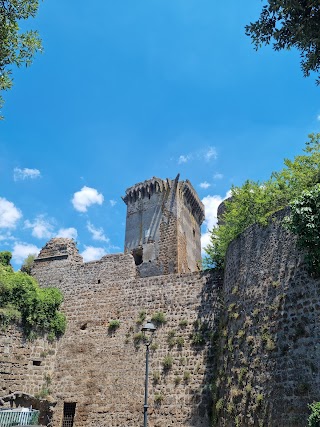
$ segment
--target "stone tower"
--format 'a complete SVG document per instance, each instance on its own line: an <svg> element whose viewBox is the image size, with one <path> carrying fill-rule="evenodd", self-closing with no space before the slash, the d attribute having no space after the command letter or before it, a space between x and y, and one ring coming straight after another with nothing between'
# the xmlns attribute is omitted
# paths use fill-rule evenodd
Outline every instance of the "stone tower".
<svg viewBox="0 0 320 427"><path fill-rule="evenodd" d="M125 242L125 253L130 253L134 256L135 262L142 277L174 273L184 273L198 271L201 258L200 227L205 217L203 205L191 184L188 180L179 182L179 174L174 181L169 179L163 180L155 177L128 188L123 199L127 206Z"/></svg>

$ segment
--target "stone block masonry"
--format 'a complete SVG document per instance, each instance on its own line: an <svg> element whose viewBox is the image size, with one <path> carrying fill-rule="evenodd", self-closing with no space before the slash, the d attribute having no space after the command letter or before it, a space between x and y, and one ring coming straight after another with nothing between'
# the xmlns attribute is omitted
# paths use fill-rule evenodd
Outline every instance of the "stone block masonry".
<svg viewBox="0 0 320 427"><path fill-rule="evenodd" d="M134 257L140 277L144 277L174 273L185 273L199 271L199 264L201 257L200 234L200 227L204 219L204 207L189 181L179 181L179 174L175 180L163 180L155 177L127 189L123 199L127 206L125 245L125 253L131 253Z"/></svg>
<svg viewBox="0 0 320 427"><path fill-rule="evenodd" d="M218 294L221 288L221 276L202 273L182 275L171 275L143 278L137 278L133 257L129 255L113 255L104 257L101 261L84 264L73 261L75 251L69 258L61 260L56 252L49 268L44 257L48 249L44 248L32 272L42 285L54 285L63 290L65 297L63 307L68 319L67 333L59 341L51 387L52 398L57 403L54 410L53 426L61 426L64 402L76 402L75 427L117 426L130 427L141 425L143 405L145 347L139 336L140 328L139 317L143 311L148 318L160 312L166 316L166 323L159 326L153 341L150 360L150 427L181 426L209 427L210 423L211 395L209 385L214 374L215 362L211 343L212 333L215 329L220 310ZM111 320L119 320L120 328L110 331L108 327ZM202 333L203 343L192 342L196 333ZM127 273L125 278L119 279L119 274L109 274L115 270ZM165 358L172 361L172 365L168 370L163 367ZM55 239L48 244L60 246L62 239Z"/></svg>
<svg viewBox="0 0 320 427"><path fill-rule="evenodd" d="M307 424L308 404L320 400L320 281L309 276L301 254L296 248L295 237L282 226L282 220L289 210L283 210L274 215L267 227L252 226L230 244L227 255L223 290L225 310L221 320L220 332L221 338L219 367L216 380L217 390L214 405L216 409L216 425L220 427L235 425L241 426L302 427Z"/></svg>
<svg viewBox="0 0 320 427"><path fill-rule="evenodd" d="M57 286L64 294L63 310L66 314L68 323L66 334L56 342L50 343L43 337L27 343L18 327L11 326L7 332L0 331L0 395L20 392L44 397L50 406L51 427L61 427L65 409L75 411L73 427L141 427L143 422L145 348L140 333L142 319L161 314L167 320L159 325L151 347L149 384L150 388L149 427L250 427L301 427L306 425L309 403L320 400L320 280L309 276L301 253L297 250L295 238L281 225L287 210L276 213L266 227L251 226L229 245L223 278L220 271L198 272L197 261L200 245L200 227L203 210L190 183L153 178L128 189L125 198L128 208L125 254L108 255L97 261L84 263L73 240L53 239L46 244L35 261L32 272L42 286Z"/></svg>

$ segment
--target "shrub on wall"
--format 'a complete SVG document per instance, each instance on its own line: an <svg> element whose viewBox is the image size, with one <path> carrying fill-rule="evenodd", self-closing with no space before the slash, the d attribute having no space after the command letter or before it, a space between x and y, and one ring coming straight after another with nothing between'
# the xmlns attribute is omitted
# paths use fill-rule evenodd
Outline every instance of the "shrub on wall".
<svg viewBox="0 0 320 427"><path fill-rule="evenodd" d="M14 272L10 265L11 254L6 252L0 252L0 324L5 327L12 322L21 322L25 334L30 338L42 334L47 333L50 340L60 336L65 332L66 324L65 315L58 311L63 299L61 291L55 288L41 288L33 277L21 272Z"/></svg>
<svg viewBox="0 0 320 427"><path fill-rule="evenodd" d="M171 355L166 355L163 360L162 362L163 368L166 371L170 370L172 368L173 364L173 359Z"/></svg>
<svg viewBox="0 0 320 427"><path fill-rule="evenodd" d="M153 314L151 318L151 321L157 324L157 325L161 325L167 322L166 315L162 312L157 312Z"/></svg>
<svg viewBox="0 0 320 427"><path fill-rule="evenodd" d="M137 324L141 324L145 321L146 317L146 312L145 310L141 310L138 315L138 317L136 321Z"/></svg>
<svg viewBox="0 0 320 427"><path fill-rule="evenodd" d="M320 162L320 134L311 134L304 150L305 154L295 157L293 161L286 159L284 160L285 168L278 172L272 173L270 179L264 182L246 181L242 187L232 187L231 192L231 198L225 201L225 211L222 218L222 223L216 226L211 230L210 243L206 249L207 256L204 264L206 268L219 267L223 267L225 256L229 243L233 240L249 226L255 223L265 225L272 214L288 205L293 200L300 196L304 190L311 190L320 180L319 166Z"/></svg>
<svg viewBox="0 0 320 427"><path fill-rule="evenodd" d="M116 330L120 327L120 321L118 319L114 319L109 321L108 329L110 332L114 332Z"/></svg>
<svg viewBox="0 0 320 427"><path fill-rule="evenodd" d="M310 273L317 277L320 277L320 197L320 184L318 184L311 190L303 191L300 197L295 200L290 204L291 208L291 213L290 217L286 218L286 223L289 229L298 236L297 245L305 251L305 260L308 266Z"/></svg>
<svg viewBox="0 0 320 427"><path fill-rule="evenodd" d="M319 427L320 425L320 402L313 402L313 403L309 405L311 412L310 416L308 418L308 427Z"/></svg>

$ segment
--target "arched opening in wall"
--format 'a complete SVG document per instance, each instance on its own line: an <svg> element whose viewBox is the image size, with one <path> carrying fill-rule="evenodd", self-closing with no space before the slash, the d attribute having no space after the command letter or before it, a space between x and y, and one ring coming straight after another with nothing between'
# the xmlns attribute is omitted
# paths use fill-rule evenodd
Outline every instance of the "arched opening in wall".
<svg viewBox="0 0 320 427"><path fill-rule="evenodd" d="M64 407L63 416L62 427L73 427L74 420L76 407L76 403L72 402L64 402Z"/></svg>
<svg viewBox="0 0 320 427"><path fill-rule="evenodd" d="M138 248L133 250L132 254L134 258L135 264L137 266L141 264L142 264L143 260L143 250L142 248Z"/></svg>

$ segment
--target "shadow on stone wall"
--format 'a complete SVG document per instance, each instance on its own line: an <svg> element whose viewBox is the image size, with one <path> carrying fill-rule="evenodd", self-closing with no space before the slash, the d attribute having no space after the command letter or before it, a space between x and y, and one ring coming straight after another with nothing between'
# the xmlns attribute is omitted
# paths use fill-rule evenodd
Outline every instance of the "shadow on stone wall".
<svg viewBox="0 0 320 427"><path fill-rule="evenodd" d="M320 306L319 301L320 283L308 275L303 260L303 255L296 249L295 238L282 225L282 219L287 212L283 211L276 214L267 227L252 226L232 242L228 250L224 282L225 309L222 317L221 334L221 350L218 375L219 386L215 404L219 408L216 426L222 427L234 425L245 427L249 426L280 427L301 427L306 425L308 414L308 404L320 400L319 390L320 386L320 332L319 328Z"/></svg>
<svg viewBox="0 0 320 427"><path fill-rule="evenodd" d="M205 283L199 297L199 304L197 318L193 326L193 332L191 337L192 347L192 356L196 362L195 369L202 369L203 380L198 389L192 396L193 407L189 426L200 427L207 427L211 426L212 414L212 393L214 385L214 380L218 361L219 335L218 331L219 327L219 320L222 307L222 303L221 296L223 279L222 272L213 270L214 271L202 273ZM197 364L197 361L202 359L203 362Z"/></svg>

